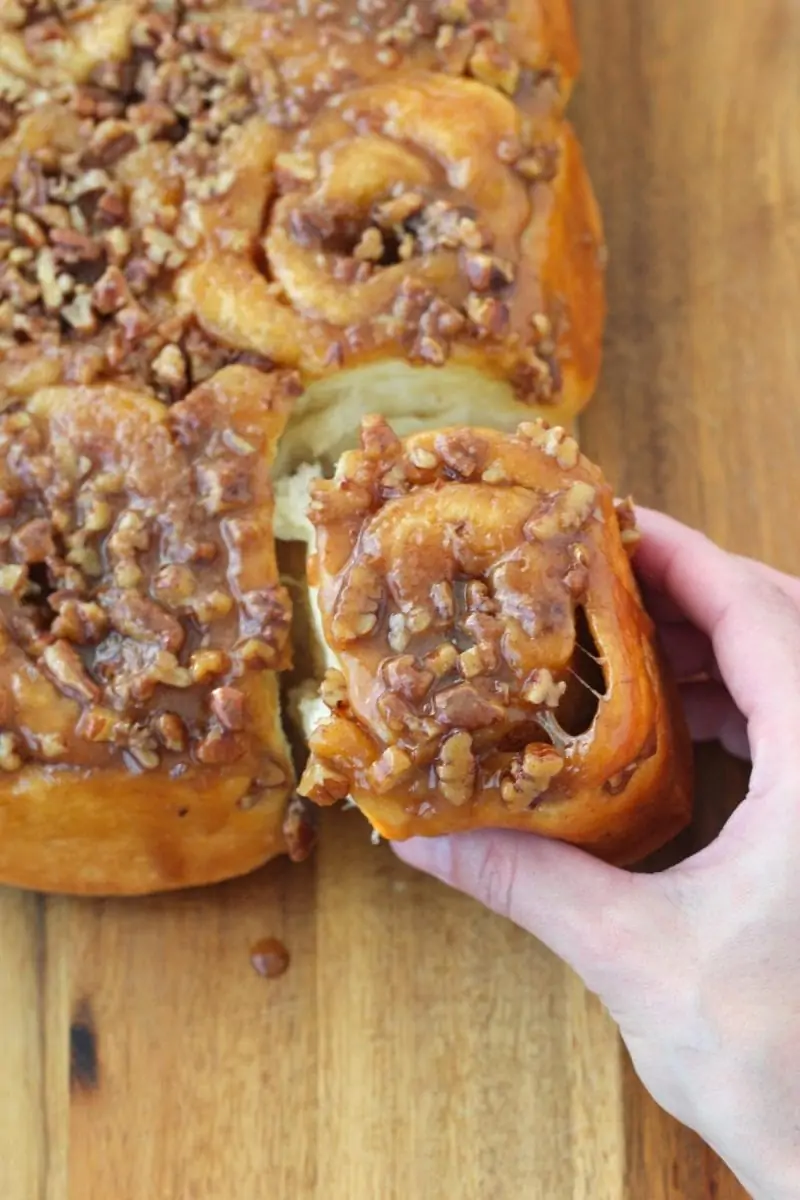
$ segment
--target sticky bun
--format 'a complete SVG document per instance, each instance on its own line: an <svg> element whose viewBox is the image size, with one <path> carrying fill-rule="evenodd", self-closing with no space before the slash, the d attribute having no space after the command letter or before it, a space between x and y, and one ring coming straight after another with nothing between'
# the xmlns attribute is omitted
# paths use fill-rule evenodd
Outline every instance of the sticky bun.
<svg viewBox="0 0 800 1200"><path fill-rule="evenodd" d="M311 755L298 791L321 805L351 797L383 837L401 839L490 826L520 829L571 842L618 864L642 858L684 827L690 811L690 755L685 727L661 664L651 622L643 609L628 557L637 537L630 505L616 504L609 485L562 428L523 422L514 434L464 427L398 438L381 417L363 423L361 449L344 454L333 480L315 483L310 515L316 530L316 554L309 569L320 629L331 663L320 689L327 717L308 704Z"/></svg>
<svg viewBox="0 0 800 1200"><path fill-rule="evenodd" d="M280 852L302 857L308 848L310 826L293 796L293 769L281 725L277 673L289 663L290 605L276 568L269 465L297 388L294 377L266 376L245 366L230 366L170 408L144 392L112 384L44 388L0 415L0 878L6 883L77 893L135 893L209 883L253 868Z"/></svg>

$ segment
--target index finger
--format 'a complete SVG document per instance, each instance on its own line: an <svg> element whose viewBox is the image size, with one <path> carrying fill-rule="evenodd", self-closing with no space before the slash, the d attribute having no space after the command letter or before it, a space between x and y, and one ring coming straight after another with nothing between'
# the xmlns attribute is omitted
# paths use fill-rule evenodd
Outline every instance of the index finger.
<svg viewBox="0 0 800 1200"><path fill-rule="evenodd" d="M782 587L750 561L724 551L705 536L664 515L637 508L638 523L643 536L636 558L636 568L645 585L660 591L673 600L695 626L710 637L721 675L737 706L747 719L753 750L767 740L796 754L800 717L800 612Z"/></svg>

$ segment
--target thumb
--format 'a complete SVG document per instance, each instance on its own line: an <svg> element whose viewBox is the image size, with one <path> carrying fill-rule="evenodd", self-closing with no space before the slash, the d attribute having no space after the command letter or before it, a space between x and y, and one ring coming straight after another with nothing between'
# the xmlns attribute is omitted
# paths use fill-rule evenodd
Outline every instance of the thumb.
<svg viewBox="0 0 800 1200"><path fill-rule="evenodd" d="M612 1007L628 988L642 986L655 967L657 911L660 907L654 878L631 874L603 863L571 846L520 832L483 831L438 838L418 838L392 844L398 858L463 892L530 932L567 963Z"/></svg>

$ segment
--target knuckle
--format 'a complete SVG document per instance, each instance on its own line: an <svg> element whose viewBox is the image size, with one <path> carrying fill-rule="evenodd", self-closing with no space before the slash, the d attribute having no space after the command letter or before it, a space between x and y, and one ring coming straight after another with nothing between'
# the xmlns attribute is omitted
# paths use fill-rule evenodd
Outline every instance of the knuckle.
<svg viewBox="0 0 800 1200"><path fill-rule="evenodd" d="M469 863L470 851L466 856L467 860L461 869L468 871L470 878L464 881L466 889L490 909L503 917L514 919L519 876L519 858L513 840L490 835L477 844L472 864Z"/></svg>

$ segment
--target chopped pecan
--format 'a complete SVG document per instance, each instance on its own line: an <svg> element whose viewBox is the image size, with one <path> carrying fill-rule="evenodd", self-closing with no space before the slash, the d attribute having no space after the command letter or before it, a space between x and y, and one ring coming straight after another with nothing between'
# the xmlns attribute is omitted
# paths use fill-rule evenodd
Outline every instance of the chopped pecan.
<svg viewBox="0 0 800 1200"><path fill-rule="evenodd" d="M125 559L133 557L137 551L144 551L148 549L150 544L150 534L144 518L134 510L127 510L121 514L111 535L108 540L107 547L109 552L113 557Z"/></svg>
<svg viewBox="0 0 800 1200"><path fill-rule="evenodd" d="M438 760L435 768L440 790L445 799L452 805L460 807L468 803L474 795L476 771L476 760L473 752L471 735L463 730L452 734L443 740Z"/></svg>
<svg viewBox="0 0 800 1200"><path fill-rule="evenodd" d="M527 680L522 692L523 699L530 704L537 706L543 706L556 709L566 690L567 686L566 682L556 682L551 671L545 668L541 668L534 671Z"/></svg>
<svg viewBox="0 0 800 1200"><path fill-rule="evenodd" d="M16 530L11 539L11 548L15 558L19 561L27 564L42 563L56 555L56 547L53 534L53 527L50 520L43 518L36 518L26 523Z"/></svg>
<svg viewBox="0 0 800 1200"><path fill-rule="evenodd" d="M153 583L153 587L160 603L172 609L180 610L185 607L188 601L195 595L197 588L197 578L188 566L177 564L170 564L160 569Z"/></svg>
<svg viewBox="0 0 800 1200"><path fill-rule="evenodd" d="M409 609L404 615L406 625L411 634L418 634L423 633L430 628L433 618L432 613L428 610L420 606L416 606Z"/></svg>
<svg viewBox="0 0 800 1200"><path fill-rule="evenodd" d="M547 455L554 458L563 469L573 469L578 463L580 455L577 441L562 428L557 426L549 427L542 419L535 422L525 422L519 426L519 434L532 442Z"/></svg>
<svg viewBox="0 0 800 1200"><path fill-rule="evenodd" d="M469 253L464 256L464 270L470 286L477 292L496 292L508 286L514 280L514 268L512 263L482 251Z"/></svg>
<svg viewBox="0 0 800 1200"><path fill-rule="evenodd" d="M410 655L403 655L399 657L387 660L382 665L382 674L389 688L411 702L418 702L423 699L434 682L435 676L431 670L419 666L416 659Z"/></svg>
<svg viewBox="0 0 800 1200"><path fill-rule="evenodd" d="M465 592L465 598L467 607L470 612L478 612L493 616L498 613L500 605L490 594L489 587L481 580L471 580L467 585Z"/></svg>
<svg viewBox="0 0 800 1200"><path fill-rule="evenodd" d="M529 808L547 792L555 779L564 769L565 761L558 749L545 743L533 743L527 746L523 754L512 761L509 774L502 780L501 791L502 800L512 811L521 812Z"/></svg>
<svg viewBox="0 0 800 1200"><path fill-rule="evenodd" d="M291 602L288 593L284 587L278 584L245 592L241 599L240 633L242 637L255 637L263 639L278 651L285 645L288 637L291 620Z"/></svg>
<svg viewBox="0 0 800 1200"><path fill-rule="evenodd" d="M594 510L597 498L597 491L592 485L580 480L569 485L566 490L550 494L534 512L524 526L525 537L536 540L546 540L564 533L577 531L585 525Z"/></svg>
<svg viewBox="0 0 800 1200"><path fill-rule="evenodd" d="M388 635L387 639L390 646L396 653L402 653L407 647L411 639L411 635L406 623L405 616L401 613L394 613L389 616L388 627Z"/></svg>
<svg viewBox="0 0 800 1200"><path fill-rule="evenodd" d="M197 683L205 683L211 679L225 675L230 670L231 662L229 657L224 651L217 649L202 649L191 655L190 668L193 680Z"/></svg>
<svg viewBox="0 0 800 1200"><path fill-rule="evenodd" d="M444 340L430 335L422 335L415 341L414 352L417 357L433 366L443 366L448 359L448 346Z"/></svg>
<svg viewBox="0 0 800 1200"><path fill-rule="evenodd" d="M205 765L219 766L230 765L243 757L247 749L247 737L241 733L213 727L208 734L197 744L194 752L198 760Z"/></svg>
<svg viewBox="0 0 800 1200"><path fill-rule="evenodd" d="M30 585L29 573L27 567L20 565L0 565L0 593L12 595L20 600L28 590Z"/></svg>
<svg viewBox="0 0 800 1200"><path fill-rule="evenodd" d="M84 165L88 167L109 167L118 161L137 145L137 138L131 126L127 121L111 118L97 125L90 142L83 156Z"/></svg>
<svg viewBox="0 0 800 1200"><path fill-rule="evenodd" d="M131 301L131 297L127 281L119 267L111 264L92 288L92 304L97 311L105 316L118 311Z"/></svg>
<svg viewBox="0 0 800 1200"><path fill-rule="evenodd" d="M207 460L198 464L195 469L201 502L210 516L233 511L246 505L250 500L250 474L241 462L229 460Z"/></svg>
<svg viewBox="0 0 800 1200"><path fill-rule="evenodd" d="M313 756L303 773L298 788L299 794L321 805L330 805L346 798L351 791L351 784L348 778L329 764Z"/></svg>
<svg viewBox="0 0 800 1200"><path fill-rule="evenodd" d="M377 569L367 563L356 563L346 578L337 599L332 624L332 632L335 640L347 643L368 635L376 628L384 590L383 579Z"/></svg>
<svg viewBox="0 0 800 1200"><path fill-rule="evenodd" d="M227 592L220 589L215 589L208 593L195 596L188 602L188 606L194 614L200 624L207 625L227 617L234 607L233 597Z"/></svg>
<svg viewBox="0 0 800 1200"><path fill-rule="evenodd" d="M458 660L458 651L452 643L444 642L425 654L421 661L426 669L431 670L437 679L455 670Z"/></svg>
<svg viewBox="0 0 800 1200"><path fill-rule="evenodd" d="M371 786L379 794L385 794L403 782L414 769L414 764L409 754L398 746L390 746L383 753L371 766L368 773Z"/></svg>
<svg viewBox="0 0 800 1200"><path fill-rule="evenodd" d="M570 564L565 577L565 583L571 595L577 600L584 598L588 592L590 576L589 571L589 557L588 552L583 544L577 543L570 547Z"/></svg>
<svg viewBox="0 0 800 1200"><path fill-rule="evenodd" d="M520 63L512 56L508 49L493 38L487 36L479 41L469 60L469 70L476 79L489 86L497 88L509 95L514 95L518 87L521 73Z"/></svg>
<svg viewBox="0 0 800 1200"><path fill-rule="evenodd" d="M449 581L435 583L431 589L431 598L437 614L440 620L446 623L452 622L455 615L455 600L452 585Z"/></svg>
<svg viewBox="0 0 800 1200"><path fill-rule="evenodd" d="M42 656L43 663L62 691L78 699L91 703L96 702L100 699L101 691L89 676L79 655L70 643L62 639L45 647Z"/></svg>
<svg viewBox="0 0 800 1200"><path fill-rule="evenodd" d="M412 465L422 470L435 470L440 464L440 460L437 454L432 451L421 446L413 446L409 452L409 460Z"/></svg>
<svg viewBox="0 0 800 1200"><path fill-rule="evenodd" d="M434 701L434 708L439 722L445 727L475 731L497 723L504 718L504 708L500 703L481 694L472 683L460 683L439 692Z"/></svg>
<svg viewBox="0 0 800 1200"><path fill-rule="evenodd" d="M537 146L530 152L519 157L514 164L516 171L526 180L535 183L545 183L553 180L558 173L560 157L560 152L557 144L553 143L547 145Z"/></svg>
<svg viewBox="0 0 800 1200"><path fill-rule="evenodd" d="M360 430L360 443L365 455L370 459L383 460L393 458L400 451L400 441L384 417L377 415L364 417L361 423Z"/></svg>
<svg viewBox="0 0 800 1200"><path fill-rule="evenodd" d="M182 719L176 713L163 713L156 718L155 725L155 731L161 742L167 750L177 753L184 753L188 747L189 741L188 731Z"/></svg>
<svg viewBox="0 0 800 1200"><path fill-rule="evenodd" d="M342 521L364 514L372 508L373 498L371 489L348 484L347 488L339 486L336 481L318 480L311 484L310 495L311 497L307 515L310 522L316 526Z"/></svg>
<svg viewBox="0 0 800 1200"><path fill-rule="evenodd" d="M60 311L63 319L77 331L84 334L94 334L98 328L98 323L94 312L89 294L84 292L76 296L69 304L63 305Z"/></svg>
<svg viewBox="0 0 800 1200"><path fill-rule="evenodd" d="M56 262L70 266L75 266L85 263L91 263L102 259L103 251L101 243L71 227L62 228L58 227L51 229L50 240Z"/></svg>
<svg viewBox="0 0 800 1200"><path fill-rule="evenodd" d="M354 258L360 261L378 263L385 253L385 247L383 237L380 230L373 225L365 230L353 251Z"/></svg>
<svg viewBox="0 0 800 1200"><path fill-rule="evenodd" d="M384 498L395 498L408 492L409 484L403 462L397 462L381 476L381 492Z"/></svg>
<svg viewBox="0 0 800 1200"><path fill-rule="evenodd" d="M385 691L379 695L377 702L377 709L388 730L395 734L401 734L410 729L416 720L415 714L409 703L397 693Z"/></svg>
<svg viewBox="0 0 800 1200"><path fill-rule="evenodd" d="M105 531L111 525L113 518L113 511L110 504L99 496L91 495L85 515L82 522L82 530L87 533L96 533Z"/></svg>
<svg viewBox="0 0 800 1200"><path fill-rule="evenodd" d="M278 657L275 647L258 638L248 638L237 647L237 654L243 665L249 669L256 669L274 667Z"/></svg>
<svg viewBox="0 0 800 1200"><path fill-rule="evenodd" d="M492 485L507 483L511 482L510 478L504 466L499 462L491 462L484 470L481 477L482 481L487 484Z"/></svg>
<svg viewBox="0 0 800 1200"><path fill-rule="evenodd" d="M143 580L144 574L140 567L132 560L126 560L114 567L114 581L117 587L124 589L135 589Z"/></svg>
<svg viewBox="0 0 800 1200"><path fill-rule="evenodd" d="M181 649L185 640L185 632L179 621L155 602L130 589L108 594L106 605L111 625L124 635L140 642L158 642L167 652L176 653Z"/></svg>
<svg viewBox="0 0 800 1200"><path fill-rule="evenodd" d="M450 472L458 476L469 479L481 469L486 456L487 448L485 442L472 431L464 430L439 434L436 439L436 450Z"/></svg>
<svg viewBox="0 0 800 1200"><path fill-rule="evenodd" d="M459 668L464 678L469 679L495 671L498 665L499 656L495 647L491 642L473 646L459 655Z"/></svg>
<svg viewBox="0 0 800 1200"><path fill-rule="evenodd" d="M421 194L412 192L405 192L378 205L375 211L376 219L386 228L401 225L411 217L419 213L424 206L425 201Z"/></svg>
<svg viewBox="0 0 800 1200"><path fill-rule="evenodd" d="M67 595L57 600L52 595L48 601L58 614L51 627L51 632L54 637L80 645L98 644L104 637L108 629L108 616L96 602L80 600Z"/></svg>
<svg viewBox="0 0 800 1200"><path fill-rule="evenodd" d="M630 555L640 543L642 536L637 527L636 514L632 497L628 497L622 500L616 500L614 505L623 544Z"/></svg>
<svg viewBox="0 0 800 1200"><path fill-rule="evenodd" d="M210 705L212 713L224 729L235 732L244 729L246 721L246 698L243 692L236 688L226 686L214 689L210 696Z"/></svg>

